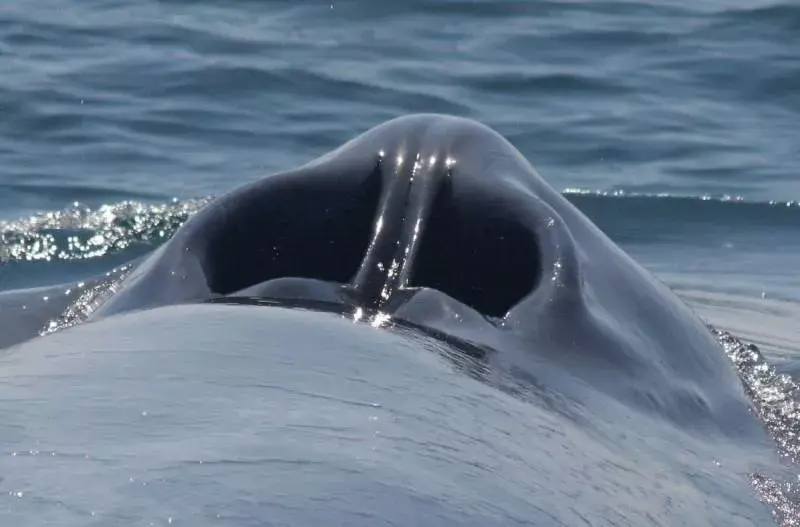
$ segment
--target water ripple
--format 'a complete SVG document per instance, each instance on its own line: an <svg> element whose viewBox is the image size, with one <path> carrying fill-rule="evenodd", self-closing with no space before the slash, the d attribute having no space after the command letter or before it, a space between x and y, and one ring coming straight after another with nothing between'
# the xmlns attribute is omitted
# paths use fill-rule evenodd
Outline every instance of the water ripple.
<svg viewBox="0 0 800 527"><path fill-rule="evenodd" d="M766 360L757 346L743 342L727 332L711 328L712 332L718 340L738 371L748 395L753 402L760 419L765 425L775 441L781 454L794 464L800 462L800 402L798 398L800 387L790 376L778 373ZM797 526L800 522L800 505L798 488L795 481L780 481L761 474L753 474L751 482L763 501L773 507L777 514L782 526Z"/></svg>
<svg viewBox="0 0 800 527"><path fill-rule="evenodd" d="M43 213L17 221L0 221L0 246L2 261L75 260L95 258L123 250L138 242L159 242L168 239L186 219L207 203L208 198L185 201L178 201L157 205L148 205L129 201L100 207L94 210L76 203L68 209Z"/></svg>

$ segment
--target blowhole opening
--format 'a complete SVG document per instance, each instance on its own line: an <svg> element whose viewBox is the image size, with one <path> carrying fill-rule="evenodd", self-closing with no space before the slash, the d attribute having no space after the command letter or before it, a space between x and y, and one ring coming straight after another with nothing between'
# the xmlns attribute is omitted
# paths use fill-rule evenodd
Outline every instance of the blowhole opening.
<svg viewBox="0 0 800 527"><path fill-rule="evenodd" d="M421 242L410 285L436 289L488 316L501 318L517 303L535 288L540 278L541 270L540 252L534 234L501 202L493 203L484 196L467 199L454 199L452 186L448 179L440 188L435 198Z"/></svg>
<svg viewBox="0 0 800 527"><path fill-rule="evenodd" d="M244 201L238 203L229 210L207 245L202 259L210 289L217 294L226 295L269 280L286 277L309 278L342 283L350 281L358 270L369 243L381 193L380 164L369 175L359 180L351 175L291 176Z"/></svg>

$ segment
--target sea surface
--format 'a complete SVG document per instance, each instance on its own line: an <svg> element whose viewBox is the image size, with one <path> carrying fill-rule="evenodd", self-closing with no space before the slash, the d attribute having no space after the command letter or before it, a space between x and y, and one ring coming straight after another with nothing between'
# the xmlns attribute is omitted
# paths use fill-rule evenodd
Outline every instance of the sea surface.
<svg viewBox="0 0 800 527"><path fill-rule="evenodd" d="M626 251L676 291L707 321L757 344L766 356L772 377L742 376L757 400L772 389L774 428L796 426L793 378L776 376L800 374L800 47L800 4L792 1L735 0L571 1L470 0L340 1L41 0L6 2L0 7L0 257L0 291L61 283L98 275L154 248L210 197L270 173L296 167L388 119L412 112L441 112L479 119L507 137L555 188L560 190ZM798 516L790 482L776 482L764 490L785 526Z"/></svg>

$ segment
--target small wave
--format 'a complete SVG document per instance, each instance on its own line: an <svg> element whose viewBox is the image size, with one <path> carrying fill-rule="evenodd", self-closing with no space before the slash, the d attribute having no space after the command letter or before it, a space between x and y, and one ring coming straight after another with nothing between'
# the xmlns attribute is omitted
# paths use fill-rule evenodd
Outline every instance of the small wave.
<svg viewBox="0 0 800 527"><path fill-rule="evenodd" d="M781 453L794 463L800 462L800 400L800 386L787 374L778 373L774 367L770 365L758 347L754 344L743 342L726 331L710 328L737 369L746 391L753 402L762 421L770 432L778 446Z"/></svg>
<svg viewBox="0 0 800 527"><path fill-rule="evenodd" d="M664 193L652 193L629 191L620 189L604 190L598 190L573 187L568 187L561 192L566 195L595 196L613 198L627 198L666 199L697 202L740 203L744 204L780 207L800 208L800 201L794 200L782 201L778 200L760 201L747 199L741 196L724 194L722 195L714 195L706 194L698 196L686 194Z"/></svg>
<svg viewBox="0 0 800 527"><path fill-rule="evenodd" d="M780 26L786 29L793 30L800 29L800 6L787 3L776 3L771 5L728 10L723 13L726 21L745 24L750 28L755 24L766 24L774 26Z"/></svg>
<svg viewBox="0 0 800 527"><path fill-rule="evenodd" d="M753 403L760 419L777 444L780 454L796 464L800 459L800 404L798 400L800 386L788 375L779 373L767 361L756 345L743 342L726 331L710 328L737 369L746 391ZM782 482L761 474L752 474L751 483L763 502L771 506L782 525L797 525L800 520L800 510L797 485L791 481Z"/></svg>
<svg viewBox="0 0 800 527"><path fill-rule="evenodd" d="M64 295L79 295L68 306L65 311L50 321L38 332L41 337L76 325L86 321L93 312L103 303L118 291L123 281L133 269L133 265L124 265L108 272L102 277L90 283L82 282L77 283L74 289L68 289Z"/></svg>
<svg viewBox="0 0 800 527"><path fill-rule="evenodd" d="M64 210L41 213L28 218L12 221L0 221L0 261L42 261L77 260L94 258L121 251L138 242L162 241L168 238L192 215L208 202L210 198L201 198L184 201L174 200L167 203L154 205L128 201L102 206L92 209L76 203Z"/></svg>
<svg viewBox="0 0 800 527"><path fill-rule="evenodd" d="M552 73L539 75L531 73L513 72L515 73L499 73L489 76L482 73L468 73L456 77L458 84L493 93L525 93L529 95L537 94L558 93L588 94L613 93L619 95L628 91L627 86L611 79L578 74L564 73Z"/></svg>
<svg viewBox="0 0 800 527"><path fill-rule="evenodd" d="M768 243L784 246L792 243L800 226L800 204L796 201L758 201L734 195L682 195L671 193L647 193L618 190L591 190L570 188L563 192L564 196L588 217L613 240L628 250L643 245L674 249L676 244L686 247L719 247L731 242L760 245Z"/></svg>
<svg viewBox="0 0 800 527"><path fill-rule="evenodd" d="M114 199L125 200L132 199L154 201L165 196L141 190L120 189L91 185L47 184L47 182L34 184L28 183L5 183L0 183L0 190L7 198L10 194L14 198L46 195L55 199L60 198L66 201L77 202ZM32 174L26 174L26 178L33 179Z"/></svg>

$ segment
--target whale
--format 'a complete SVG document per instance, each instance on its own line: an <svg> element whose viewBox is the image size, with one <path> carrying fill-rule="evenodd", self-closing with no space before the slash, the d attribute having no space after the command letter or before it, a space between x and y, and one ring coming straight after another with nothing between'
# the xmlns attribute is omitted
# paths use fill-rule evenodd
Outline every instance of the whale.
<svg viewBox="0 0 800 527"><path fill-rule="evenodd" d="M69 305L51 302L39 317L13 309L43 295L41 290L0 293L0 316L10 330L0 362L0 398L27 409L14 414L4 410L0 433L8 446L0 466L10 519L22 526L49 518L71 525L93 521L244 525L752 525L773 522L771 512L751 490L750 474L775 469L774 449L733 366L709 328L663 284L633 260L545 180L508 140L484 124L456 116L417 114L386 121L301 167L262 178L213 199L152 253L136 261L68 327L40 337L29 331Z"/></svg>

